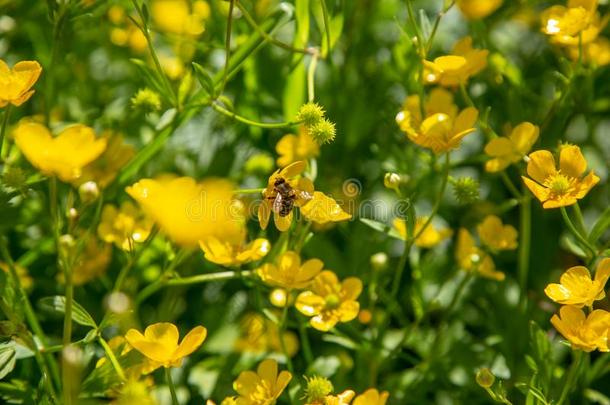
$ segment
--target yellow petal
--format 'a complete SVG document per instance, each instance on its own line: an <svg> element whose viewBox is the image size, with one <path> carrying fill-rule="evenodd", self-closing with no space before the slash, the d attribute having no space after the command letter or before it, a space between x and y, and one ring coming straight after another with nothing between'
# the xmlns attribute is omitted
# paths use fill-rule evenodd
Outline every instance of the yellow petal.
<svg viewBox="0 0 610 405"><path fill-rule="evenodd" d="M307 166L307 162L305 161L298 161L293 163L280 170L280 175L284 177L285 178L289 178L294 177L301 174L303 172L304 172Z"/></svg>
<svg viewBox="0 0 610 405"><path fill-rule="evenodd" d="M325 302L323 298L315 294L310 291L306 291L299 294L295 303L295 307L303 314L307 316L313 316L319 314L325 304Z"/></svg>
<svg viewBox="0 0 610 405"><path fill-rule="evenodd" d="M317 191L313 193L313 198L301 208L301 212L307 219L320 224L324 224L330 222L337 222L347 220L351 218L351 215L345 212L337 203L334 199L321 192Z"/></svg>
<svg viewBox="0 0 610 405"><path fill-rule="evenodd" d="M528 122L523 122L516 126L511 133L510 139L518 152L522 155L526 155L531 149L534 144L537 140L539 136L539 127L532 124Z"/></svg>
<svg viewBox="0 0 610 405"><path fill-rule="evenodd" d="M529 156L530 159L527 166L527 174L533 179L542 184L548 177L556 174L557 172L553 155L548 150L542 150L531 153Z"/></svg>
<svg viewBox="0 0 610 405"><path fill-rule="evenodd" d="M149 325L145 330L144 335L147 340L159 343L168 349L171 350L175 349L178 346L179 334L177 327L174 324L166 322L162 322Z"/></svg>
<svg viewBox="0 0 610 405"><path fill-rule="evenodd" d="M175 352L174 351L173 358L178 359L185 357L189 355L199 348L199 347L204 341L207 335L207 329L201 326L198 326L193 329L185 336Z"/></svg>
<svg viewBox="0 0 610 405"><path fill-rule="evenodd" d="M276 226L277 229L282 232L287 231L290 227L292 223L293 216L293 212L291 211L288 215L284 216L280 216L277 212L274 212L274 222Z"/></svg>
<svg viewBox="0 0 610 405"><path fill-rule="evenodd" d="M522 177L522 179L528 188L534 195L540 201L544 203L548 200L550 192L549 189L546 188L526 177Z"/></svg>
<svg viewBox="0 0 610 405"><path fill-rule="evenodd" d="M561 149L560 156L560 169L563 173L567 175L575 178L579 178L585 172L587 165L586 161L579 147L571 145L569 146L565 146Z"/></svg>

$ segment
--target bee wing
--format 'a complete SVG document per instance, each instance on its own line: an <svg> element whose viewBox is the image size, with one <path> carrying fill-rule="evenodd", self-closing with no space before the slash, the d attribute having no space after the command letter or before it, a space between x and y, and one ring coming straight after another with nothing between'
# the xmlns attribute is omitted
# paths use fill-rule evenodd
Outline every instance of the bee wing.
<svg viewBox="0 0 610 405"><path fill-rule="evenodd" d="M306 191L302 191L302 190L298 192L297 193L297 198L302 199L308 201L312 199L313 197L314 196L310 193Z"/></svg>
<svg viewBox="0 0 610 405"><path fill-rule="evenodd" d="M279 213L281 210L283 201L282 199L282 195L279 193L278 193L275 198L272 205L272 208L274 212Z"/></svg>

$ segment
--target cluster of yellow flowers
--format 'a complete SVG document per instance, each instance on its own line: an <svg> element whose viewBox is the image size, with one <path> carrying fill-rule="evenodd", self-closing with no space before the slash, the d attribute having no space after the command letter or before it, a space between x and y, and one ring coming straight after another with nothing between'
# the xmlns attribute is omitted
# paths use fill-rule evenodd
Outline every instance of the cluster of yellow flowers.
<svg viewBox="0 0 610 405"><path fill-rule="evenodd" d="M550 299L562 305L559 311L559 316L554 315L550 321L560 333L571 343L573 348L589 352L595 350L606 352L610 351L609 343L610 329L610 312L602 309L593 309L594 302L605 298L605 286L610 275L610 258L605 258L600 261L595 271L595 276L592 280L590 271L584 266L571 267L561 276L559 284L552 283L546 287L545 292Z"/></svg>

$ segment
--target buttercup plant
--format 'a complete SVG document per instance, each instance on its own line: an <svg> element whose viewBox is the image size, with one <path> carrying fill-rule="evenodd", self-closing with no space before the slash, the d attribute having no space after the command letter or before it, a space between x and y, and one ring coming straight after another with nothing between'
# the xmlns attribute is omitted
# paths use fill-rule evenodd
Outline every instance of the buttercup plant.
<svg viewBox="0 0 610 405"><path fill-rule="evenodd" d="M91 403L166 405L395 405L456 403L555 404L605 403L608 396L610 316L606 296L610 276L609 143L609 5L596 0L386 0L382 1L238 0L0 0L0 403L67 405Z"/></svg>

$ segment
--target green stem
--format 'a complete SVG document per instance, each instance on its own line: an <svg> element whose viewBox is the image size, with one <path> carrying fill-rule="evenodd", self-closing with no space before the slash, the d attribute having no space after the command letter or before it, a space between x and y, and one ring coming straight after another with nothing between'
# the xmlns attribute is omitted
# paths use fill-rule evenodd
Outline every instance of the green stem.
<svg viewBox="0 0 610 405"><path fill-rule="evenodd" d="M569 230L585 250L589 250L588 258L590 253L591 257L596 257L596 252L594 247L592 247L588 240L582 235L574 225L567 213L565 207L560 207L561 213L564 220Z"/></svg>
<svg viewBox="0 0 610 405"><path fill-rule="evenodd" d="M73 275L72 266L66 265L64 267L65 289L65 311L64 315L63 338L63 344L65 348L71 343L72 329L72 321L73 299L73 293L74 289L73 282Z"/></svg>
<svg viewBox="0 0 610 405"><path fill-rule="evenodd" d="M170 390L173 405L179 405L179 404L174 383L171 374L171 369L167 367L165 367L165 374L166 380Z"/></svg>
<svg viewBox="0 0 610 405"><path fill-rule="evenodd" d="M523 304L527 303L527 290L531 243L531 196L524 196L520 201L520 236L518 264L519 283L521 290L522 300Z"/></svg>
<svg viewBox="0 0 610 405"><path fill-rule="evenodd" d="M183 286L204 283L212 281L222 281L244 277L250 277L254 273L251 271L226 271L222 272L206 274L189 277L169 279L166 283L167 286Z"/></svg>
<svg viewBox="0 0 610 405"><path fill-rule="evenodd" d="M259 194L261 193L266 189L262 188L258 188L254 189L242 189L234 190L234 194Z"/></svg>
<svg viewBox="0 0 610 405"><path fill-rule="evenodd" d="M114 353L104 338L100 335L98 335L98 340L100 344L103 348L109 360L116 372L119 377L122 381L126 381L125 373Z"/></svg>
<svg viewBox="0 0 610 405"><path fill-rule="evenodd" d="M303 352L305 358L306 364L313 364L314 358L311 347L309 339L307 332L307 322L301 322L299 326L299 331Z"/></svg>
<svg viewBox="0 0 610 405"><path fill-rule="evenodd" d="M315 73L317 65L318 57L317 53L312 56L312 58L308 70L307 78L308 96L308 101L313 102L315 98Z"/></svg>
<svg viewBox="0 0 610 405"><path fill-rule="evenodd" d="M245 124L257 127L266 128L283 128L292 127L300 124L300 121L289 122L285 122L267 123L254 121L239 115L222 107L216 103L212 103L211 106L214 110L228 117Z"/></svg>
<svg viewBox="0 0 610 405"><path fill-rule="evenodd" d="M501 177L506 186L513 195L513 197L520 201L523 197L515 185L505 171L501 171Z"/></svg>
<svg viewBox="0 0 610 405"><path fill-rule="evenodd" d="M225 43L225 63L221 85L220 90L217 94L222 94L226 86L228 80L230 63L231 49L232 21L233 23L233 12L235 4L235 0L230 0L229 8L228 13L226 34Z"/></svg>
<svg viewBox="0 0 610 405"><path fill-rule="evenodd" d="M556 405L561 405L567 400L570 393L574 388L575 383L577 382L579 371L583 358L583 352L579 350L575 350L573 353L573 360L567 376L564 385L561 395Z"/></svg>
<svg viewBox="0 0 610 405"><path fill-rule="evenodd" d="M259 35L265 39L268 42L286 50L297 53L308 54L314 54L316 51L313 49L308 49L296 48L290 45L278 40L274 38L262 29L256 22L245 6L241 4L240 0L236 0L236 4L242 13L248 24L257 31Z"/></svg>
<svg viewBox="0 0 610 405"><path fill-rule="evenodd" d="M4 112L2 123L2 125L0 129L0 162L4 162L4 157L3 150L4 142L6 131L8 124L11 110L11 106L12 105L8 104Z"/></svg>
<svg viewBox="0 0 610 405"><path fill-rule="evenodd" d="M455 0L453 0L447 7L443 8L443 10L439 12L435 20L430 36L427 41L425 49L426 53L427 54L430 50L432 46L434 38L437 32L441 20L446 13L454 6L455 2Z"/></svg>
<svg viewBox="0 0 610 405"><path fill-rule="evenodd" d="M291 374L294 374L294 370L291 358L286 348L286 345L284 337L285 332L289 306L288 304L291 300L292 291L288 290L287 293L287 299L286 304L283 309L282 314L280 321L279 328L279 337L281 349L286 359L287 366L288 370Z"/></svg>
<svg viewBox="0 0 610 405"><path fill-rule="evenodd" d="M159 228L155 225L141 247L135 254L131 255L127 263L123 267L119 273L112 291L115 292L121 291L124 281L127 277L131 269L135 266L142 254L150 245L152 241L158 232Z"/></svg>
<svg viewBox="0 0 610 405"><path fill-rule="evenodd" d="M585 236L588 234L585 224L583 215L579 205L577 201L573 206L573 208L576 218L576 224L577 228L582 235Z"/></svg>
<svg viewBox="0 0 610 405"><path fill-rule="evenodd" d="M166 89L176 107L178 106L178 98L171 84L160 63L152 42L152 39L148 28L145 24L147 20L145 17L143 12L136 0L132 0L132 3L141 21L141 25L137 24L140 30L145 37L147 42L148 47L156 69L163 82Z"/></svg>

